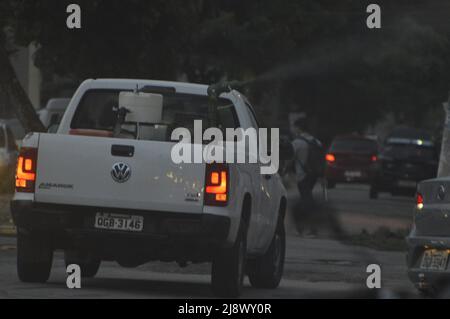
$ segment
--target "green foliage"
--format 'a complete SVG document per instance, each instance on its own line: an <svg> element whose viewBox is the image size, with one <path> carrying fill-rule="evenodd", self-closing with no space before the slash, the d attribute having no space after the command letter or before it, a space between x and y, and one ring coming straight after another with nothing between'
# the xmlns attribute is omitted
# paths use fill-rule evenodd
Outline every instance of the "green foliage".
<svg viewBox="0 0 450 319"><path fill-rule="evenodd" d="M0 4L0 30L2 30L7 27L10 23L12 14L11 3L8 1L1 1ZM5 45L6 35L4 32L0 32L0 45Z"/></svg>

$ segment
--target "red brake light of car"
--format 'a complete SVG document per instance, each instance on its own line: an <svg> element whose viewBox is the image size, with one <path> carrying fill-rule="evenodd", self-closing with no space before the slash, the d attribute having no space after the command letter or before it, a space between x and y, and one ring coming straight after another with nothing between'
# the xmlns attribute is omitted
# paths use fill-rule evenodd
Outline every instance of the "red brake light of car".
<svg viewBox="0 0 450 319"><path fill-rule="evenodd" d="M35 188L37 160L37 148L29 148L23 147L20 151L17 161L15 181L15 187L17 192L27 192L31 193L34 192Z"/></svg>
<svg viewBox="0 0 450 319"><path fill-rule="evenodd" d="M334 154L329 154L331 153L327 154L326 154L325 158L328 163L332 163L336 161L336 158Z"/></svg>
<svg viewBox="0 0 450 319"><path fill-rule="evenodd" d="M226 206L228 202L229 178L229 173L227 164L211 163L213 164L207 164L206 168L205 181L205 186L204 201L205 205L216 206Z"/></svg>
<svg viewBox="0 0 450 319"><path fill-rule="evenodd" d="M416 206L418 210L419 208L419 210L423 208L424 204L424 199L422 194L418 193L416 193Z"/></svg>

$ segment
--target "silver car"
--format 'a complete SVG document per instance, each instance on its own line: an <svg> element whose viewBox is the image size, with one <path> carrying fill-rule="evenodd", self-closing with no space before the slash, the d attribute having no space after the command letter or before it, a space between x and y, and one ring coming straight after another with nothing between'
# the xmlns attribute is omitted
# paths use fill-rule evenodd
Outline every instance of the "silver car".
<svg viewBox="0 0 450 319"><path fill-rule="evenodd" d="M416 196L416 203L414 213L414 221L411 232L407 238L409 249L407 257L408 274L410 279L421 292L428 293L437 292L441 288L449 284L450 274L450 269L448 266L448 258L450 250L450 177L444 177L424 181L419 183Z"/></svg>

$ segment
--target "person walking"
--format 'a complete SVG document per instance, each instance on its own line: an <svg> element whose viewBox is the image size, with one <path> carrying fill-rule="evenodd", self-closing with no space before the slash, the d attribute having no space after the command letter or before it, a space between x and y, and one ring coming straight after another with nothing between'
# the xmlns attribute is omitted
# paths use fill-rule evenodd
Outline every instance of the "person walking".
<svg viewBox="0 0 450 319"><path fill-rule="evenodd" d="M294 166L298 189L301 196L301 200L307 207L311 207L314 203L313 192L314 187L319 178L323 177L325 164L325 153L321 142L316 138L306 131L307 125L305 119L299 119L295 124L297 129L296 136L292 142L295 156L294 159Z"/></svg>

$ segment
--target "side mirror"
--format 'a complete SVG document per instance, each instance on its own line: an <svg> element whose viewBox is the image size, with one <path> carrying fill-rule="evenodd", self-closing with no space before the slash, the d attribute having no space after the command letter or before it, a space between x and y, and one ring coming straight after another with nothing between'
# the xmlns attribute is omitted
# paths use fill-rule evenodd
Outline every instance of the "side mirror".
<svg viewBox="0 0 450 319"><path fill-rule="evenodd" d="M294 157L294 149L292 144L288 139L280 138L279 149L280 160L285 160L283 161L292 160Z"/></svg>

